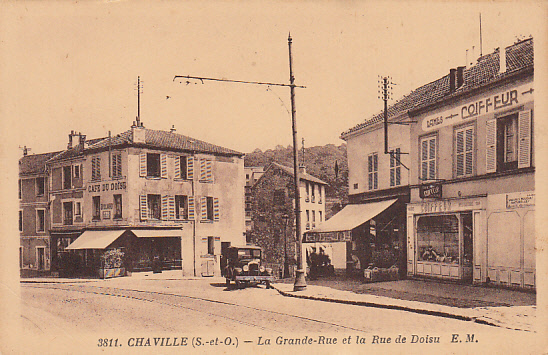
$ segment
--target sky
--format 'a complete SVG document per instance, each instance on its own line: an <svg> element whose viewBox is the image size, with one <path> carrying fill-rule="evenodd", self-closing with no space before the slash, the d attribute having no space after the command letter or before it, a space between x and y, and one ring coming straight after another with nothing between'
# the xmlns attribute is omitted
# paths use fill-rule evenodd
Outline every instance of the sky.
<svg viewBox="0 0 548 355"><path fill-rule="evenodd" d="M71 130L79 131L91 138L117 134L129 129L137 114L137 76L143 81L141 100L141 120L147 128L167 130L174 125L178 133L243 152L288 145L292 143L289 88L215 82L173 81L175 75L185 75L280 83L289 83L288 33L292 36L293 70L296 84L307 88L296 90L295 102L299 143L304 136L306 146L344 143L339 137L341 133L380 111L383 105L377 94L379 75L391 76L395 84L393 98L397 99L414 89L447 74L449 69L466 64L466 50L480 54L479 13L482 17L482 50L485 55L501 45L508 46L545 28L546 9L541 2L408 2L336 1L178 2L174 1L136 2L24 2L3 2L0 17L0 71L3 77L0 87L0 111L5 144L31 147L31 154L64 149Z"/></svg>

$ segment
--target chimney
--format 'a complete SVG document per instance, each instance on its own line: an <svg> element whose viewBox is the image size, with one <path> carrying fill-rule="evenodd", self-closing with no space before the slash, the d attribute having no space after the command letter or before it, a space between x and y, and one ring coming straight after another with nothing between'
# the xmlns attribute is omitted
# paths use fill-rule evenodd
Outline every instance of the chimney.
<svg viewBox="0 0 548 355"><path fill-rule="evenodd" d="M67 149L71 149L72 147L73 141L73 137L75 134L74 130L71 130L71 131L68 137L69 139L67 146Z"/></svg>
<svg viewBox="0 0 548 355"><path fill-rule="evenodd" d="M145 131L146 133L144 126L138 122L137 121L137 125L134 125L131 127L132 131L133 143L143 143L143 145L146 141L145 136Z"/></svg>
<svg viewBox="0 0 548 355"><path fill-rule="evenodd" d="M26 156L28 155L28 150L27 146L24 146L23 149L23 155Z"/></svg>
<svg viewBox="0 0 548 355"><path fill-rule="evenodd" d="M83 149L86 139L86 135L84 135L80 133L78 134L79 138L79 144Z"/></svg>
<svg viewBox="0 0 548 355"><path fill-rule="evenodd" d="M449 81L449 92L451 93L455 91L456 85L456 74L457 70L452 68L451 70L450 68Z"/></svg>
<svg viewBox="0 0 548 355"><path fill-rule="evenodd" d="M299 173L304 175L305 173L306 175L306 166L304 164L300 164L299 167Z"/></svg>
<svg viewBox="0 0 548 355"><path fill-rule="evenodd" d="M460 88L464 83L464 72L465 66L459 66L458 68L457 66L456 83L456 88Z"/></svg>
<svg viewBox="0 0 548 355"><path fill-rule="evenodd" d="M171 127L170 132L172 133L176 132L176 129L174 125L172 125L172 129Z"/></svg>
<svg viewBox="0 0 548 355"><path fill-rule="evenodd" d="M475 46L472 46L471 53L470 61L469 66L473 66L475 62L476 58L475 57Z"/></svg>
<svg viewBox="0 0 548 355"><path fill-rule="evenodd" d="M499 59L500 57L499 73L501 74L505 73L507 69L506 60L506 48L502 44L499 48Z"/></svg>

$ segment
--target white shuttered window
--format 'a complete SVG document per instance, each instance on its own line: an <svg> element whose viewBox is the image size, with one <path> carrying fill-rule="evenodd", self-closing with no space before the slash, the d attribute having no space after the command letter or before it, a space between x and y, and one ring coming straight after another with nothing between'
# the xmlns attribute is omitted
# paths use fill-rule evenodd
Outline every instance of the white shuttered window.
<svg viewBox="0 0 548 355"><path fill-rule="evenodd" d="M460 128L455 130L455 141L454 145L455 149L455 173L457 177L469 176L473 174L474 160L474 126L466 126L468 127Z"/></svg>

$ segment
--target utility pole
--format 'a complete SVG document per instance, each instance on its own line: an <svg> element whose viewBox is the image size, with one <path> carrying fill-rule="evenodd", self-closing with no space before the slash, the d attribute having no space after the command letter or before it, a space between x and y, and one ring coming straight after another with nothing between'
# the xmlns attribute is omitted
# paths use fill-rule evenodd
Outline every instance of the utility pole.
<svg viewBox="0 0 548 355"><path fill-rule="evenodd" d="M382 77L380 76L378 81L379 85L379 98L384 101L384 121L383 119L384 125L384 153L389 155L388 134L388 106L387 101L391 98L392 92L392 86L391 77Z"/></svg>
<svg viewBox="0 0 548 355"><path fill-rule="evenodd" d="M306 288L305 272L303 264L302 253L301 219L300 212L300 200L299 181L300 183L298 160L297 134L295 100L295 88L305 88L305 86L299 86L294 83L295 79L293 75L292 60L292 54L291 50L292 40L290 33L288 38L289 56L290 84L252 81L234 80L218 78L191 76L186 76L176 75L173 80L177 79L194 79L199 80L203 83L205 81L216 81L234 83L275 86L281 86L290 87L291 109L293 144L294 178L295 204L295 221L296 227L295 231L297 251L297 267L294 287L294 291L299 291ZM186 85L190 84L190 81L186 80Z"/></svg>

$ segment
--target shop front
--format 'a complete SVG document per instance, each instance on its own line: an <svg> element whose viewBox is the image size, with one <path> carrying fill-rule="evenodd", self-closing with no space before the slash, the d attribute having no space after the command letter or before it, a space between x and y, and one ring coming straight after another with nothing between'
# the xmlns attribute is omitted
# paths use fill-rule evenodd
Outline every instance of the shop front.
<svg viewBox="0 0 548 355"><path fill-rule="evenodd" d="M449 199L409 204L407 208L408 227L407 264L408 276L430 277L467 282L480 279L482 265L481 258L481 241L485 239L484 222L486 197L476 197L478 198L454 199Z"/></svg>

